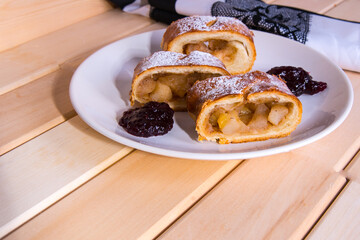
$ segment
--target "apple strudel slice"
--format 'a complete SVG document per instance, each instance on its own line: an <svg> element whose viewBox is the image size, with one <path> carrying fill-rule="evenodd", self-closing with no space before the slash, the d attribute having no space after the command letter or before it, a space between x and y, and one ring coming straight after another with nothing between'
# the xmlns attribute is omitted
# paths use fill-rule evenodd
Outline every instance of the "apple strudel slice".
<svg viewBox="0 0 360 240"><path fill-rule="evenodd" d="M287 136L296 129L301 120L302 114L302 105L298 98L292 94L283 80L275 76L258 71L254 71L242 75L224 76L211 78L201 81L196 82L189 90L187 96L188 110L190 114L196 121L196 130L200 141L205 140L217 142L221 144L236 143L265 140L272 138L278 138Z"/></svg>
<svg viewBox="0 0 360 240"><path fill-rule="evenodd" d="M135 68L132 82L131 95L130 99L133 106L136 103L144 104L151 101L168 103L171 108L175 111L187 111L186 97L187 91L195 81L218 76L229 75L223 63L217 58L208 53L195 51L188 55L174 52L164 51L159 51L141 60Z"/></svg>
<svg viewBox="0 0 360 240"><path fill-rule="evenodd" d="M163 50L188 54L193 51L196 50L210 53L220 59L225 65L228 71L232 74L240 74L250 71L256 58L256 52L253 37L253 32L248 29L248 27L239 20L231 17L194 16L190 16L178 20L170 24L163 36L161 46Z"/></svg>

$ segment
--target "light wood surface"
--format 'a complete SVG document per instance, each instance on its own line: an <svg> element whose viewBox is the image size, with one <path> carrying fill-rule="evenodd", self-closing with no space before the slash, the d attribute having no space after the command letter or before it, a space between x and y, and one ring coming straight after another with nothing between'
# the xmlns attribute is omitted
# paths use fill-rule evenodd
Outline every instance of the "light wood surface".
<svg viewBox="0 0 360 240"><path fill-rule="evenodd" d="M1 191L0 206L7 206L0 209L0 234L6 232L23 223L37 214L40 210L45 208L73 190L130 152L132 149L109 140L91 129L78 118L80 117L76 117L55 128L48 131L32 141L26 143L1 157L0 167L1 177ZM52 157L43 159L47 155Z"/></svg>
<svg viewBox="0 0 360 240"><path fill-rule="evenodd" d="M136 150L134 153L124 158L98 177L81 188L62 201L56 204L45 213L40 215L23 228L23 231L17 231L7 239L55 239L101 239L105 234L110 233L109 239L134 239L138 238L151 239L191 206L238 164L238 161L197 161L181 159L172 159L172 161L165 157L147 154ZM77 230L77 236L72 234Z"/></svg>
<svg viewBox="0 0 360 240"><path fill-rule="evenodd" d="M118 10L112 10L105 13L74 24L66 28L48 34L19 46L0 53L0 94L3 94L32 81L59 68L65 62L82 54L88 53L88 55L99 48L107 44L130 34L153 23L150 19L143 17L122 13ZM127 25L122 24L126 18Z"/></svg>
<svg viewBox="0 0 360 240"><path fill-rule="evenodd" d="M63 68L62 69L51 73L32 82L0 96L0 120L3 124L0 127L0 154L8 151L51 128L59 124L70 117L75 116L75 112L70 102L68 91L73 69Z"/></svg>
<svg viewBox="0 0 360 240"><path fill-rule="evenodd" d="M359 1L357 0L345 0L347 1L342 1L335 7L329 9L326 13L329 16L333 17L347 20L360 22L360 14L358 14L359 5Z"/></svg>
<svg viewBox="0 0 360 240"><path fill-rule="evenodd" d="M8 34L9 38L0 38L0 239L227 239L355 239L359 236L360 210L358 202L360 198L360 158L358 153L360 146L360 73L346 71L354 89L354 105L348 117L342 125L326 137L310 145L289 152L261 158L231 161L210 161L188 160L161 156L136 150L112 141L94 131L79 118L71 105L68 90L72 74L82 61L96 50L111 42L135 34L165 27L143 16L128 14L111 7L106 1L94 0L59 1L53 0L47 2L34 0L23 2L17 1L4 1L0 5L1 35ZM356 0L323 0L311 1L268 0L264 2L301 8L339 18L359 21L360 2Z"/></svg>
<svg viewBox="0 0 360 240"><path fill-rule="evenodd" d="M248 160L238 168L227 178L222 182L221 187L216 188L205 197L201 202L178 221L163 235L161 239L207 239L211 231L211 239L291 239L289 238L299 239L303 238L318 216L314 212L318 213L324 211L326 207L323 203L332 200L345 183L345 178L341 178L321 163L313 164L312 162L321 160L317 158L304 157L300 151L264 158ZM201 221L201 227L192 223ZM310 163L313 168L306 168ZM262 226L260 228L252 226Z"/></svg>
<svg viewBox="0 0 360 240"><path fill-rule="evenodd" d="M33 0L29 1L9 0L2 0L0 4L0 36L2 36L0 42L0 51L14 47L20 44L73 24L80 21L108 11L111 7L108 2L101 0L79 0L75 1L71 0L55 0L49 1Z"/></svg>
<svg viewBox="0 0 360 240"><path fill-rule="evenodd" d="M360 152L357 152L357 153L349 164L344 171L344 173L348 179L350 179L359 183L360 183Z"/></svg>
<svg viewBox="0 0 360 240"><path fill-rule="evenodd" d="M327 240L350 239L358 239L360 235L360 219L358 215L360 211L360 203L359 199L360 193L360 183L351 181L347 186L335 202L331 207L326 213L322 220L315 228L310 234L308 239L320 240L321 239Z"/></svg>
<svg viewBox="0 0 360 240"><path fill-rule="evenodd" d="M4 78L0 78L0 85L4 84L0 90L0 119L6 124L0 125L0 155L36 136L47 129L53 127L74 115L68 94L68 87L73 73L80 63L93 52L105 44L127 35L157 29L164 26L159 24L151 24L152 20L128 14L119 14L119 10L114 10L73 25L67 28L38 39L6 52L0 53L0 62L7 63L0 72ZM42 56L43 62L34 62L30 60L37 55ZM37 54L31 57L24 59L24 52ZM25 62L30 62L29 69L20 68ZM114 31L106 26L120 25ZM129 22L126 26L119 24L125 19ZM86 45L83 44L83 38L87 38ZM68 38L72 38L72 42L66 42ZM102 34L92 34L98 31ZM40 92L34 96L33 92ZM42 77L43 73L48 74ZM18 83L15 79L20 79ZM24 118L29 119L24 122Z"/></svg>
<svg viewBox="0 0 360 240"><path fill-rule="evenodd" d="M327 12L328 10L333 8L338 4L342 2L344 2L344 0L315 0L311 1L307 0L303 1L298 1L280 0L276 0L271 3L274 4L286 6L298 8L307 10L307 11L319 13L323 14Z"/></svg>

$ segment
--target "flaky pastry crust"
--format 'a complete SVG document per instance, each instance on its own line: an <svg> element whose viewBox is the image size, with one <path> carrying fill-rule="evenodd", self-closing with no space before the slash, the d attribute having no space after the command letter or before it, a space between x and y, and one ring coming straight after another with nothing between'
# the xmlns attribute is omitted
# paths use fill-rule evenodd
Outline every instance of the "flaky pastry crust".
<svg viewBox="0 0 360 240"><path fill-rule="evenodd" d="M178 20L170 24L163 36L161 46L163 50L184 53L188 53L193 50L196 50L208 52L216 56L223 61L226 67L231 74L240 74L250 71L256 58L256 52L253 37L253 32L248 29L246 25L236 18L228 17L196 16L190 16Z"/></svg>
<svg viewBox="0 0 360 240"><path fill-rule="evenodd" d="M131 95L130 99L133 106L136 103L144 104L150 101L164 102L168 103L173 110L178 111L186 111L186 98L187 91L195 81L202 80L209 77L229 75L229 73L222 62L218 59L210 54L202 52L195 51L188 55L174 52L164 51L160 51L142 59L135 68L132 82Z"/></svg>
<svg viewBox="0 0 360 240"><path fill-rule="evenodd" d="M296 129L301 120L302 114L302 105L298 98L292 94L284 81L275 76L258 71L254 71L242 75L226 76L216 77L197 82L188 90L187 98L188 110L190 114L196 121L196 129L199 140L215 141L221 144L236 143L265 140L272 138L278 138L287 136ZM221 119L231 119L227 122L235 122L241 120L241 126L235 125L236 131L231 131L234 127L230 125L230 132L226 121ZM235 120L228 115L235 113L236 112ZM265 119L265 123L258 120ZM265 109L260 112L260 108ZM280 109L279 113L276 111Z"/></svg>

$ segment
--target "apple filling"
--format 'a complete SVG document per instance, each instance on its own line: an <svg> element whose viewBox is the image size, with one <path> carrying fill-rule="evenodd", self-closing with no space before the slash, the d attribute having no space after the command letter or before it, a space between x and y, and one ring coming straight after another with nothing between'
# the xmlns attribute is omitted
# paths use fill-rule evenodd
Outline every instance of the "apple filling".
<svg viewBox="0 0 360 240"><path fill-rule="evenodd" d="M186 44L183 49L183 53L188 54L191 52L196 50L209 53L215 56L221 60L229 70L231 72L232 68L239 64L238 60L246 59L249 57L246 48L242 43L238 41L234 41L218 40L210 40L202 42L192 43Z"/></svg>
<svg viewBox="0 0 360 240"><path fill-rule="evenodd" d="M198 80L202 80L210 77L214 77L221 76L221 74L215 73L205 73L194 72L185 74L169 73L164 73L154 74L150 76L146 77L138 84L136 92L137 98L140 103L144 103L149 101L164 102L181 101L185 101L185 97L188 89Z"/></svg>
<svg viewBox="0 0 360 240"><path fill-rule="evenodd" d="M221 106L217 106L210 115L209 120L209 130L222 133L226 135L231 135L245 133L257 133L265 131L273 127L280 125L287 116L290 110L292 103L282 103L270 102L268 103L259 103L261 104L248 103L239 105L237 104L232 104Z"/></svg>

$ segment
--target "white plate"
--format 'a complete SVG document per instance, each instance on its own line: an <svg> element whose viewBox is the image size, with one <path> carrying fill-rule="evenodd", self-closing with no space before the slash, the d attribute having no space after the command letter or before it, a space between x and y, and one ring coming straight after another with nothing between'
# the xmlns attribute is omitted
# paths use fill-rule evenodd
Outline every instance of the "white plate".
<svg viewBox="0 0 360 240"><path fill-rule="evenodd" d="M84 121L94 129L107 137L125 145L145 151L168 156L193 159L224 160L250 158L274 154L291 150L313 142L325 136L338 127L344 120L350 111L353 100L353 93L350 81L342 70L318 52L292 40L255 30L255 44L257 51L257 57L253 70L266 71L275 66L288 65L301 67L310 72L314 80L328 82L328 88L323 92L312 96L304 95L299 98L303 105L303 115L302 122L294 132L288 137L258 142L222 145L209 142L198 142L195 130L195 124L186 112L176 113L174 117L175 122L172 130L167 135L147 138L142 138L130 135L118 125L118 120L124 111L130 109L129 94L134 68L140 59L160 49L161 38L164 30L158 30L137 35L117 41L101 49L92 55L81 64L73 76L70 88L70 95L72 103L76 111Z"/></svg>

